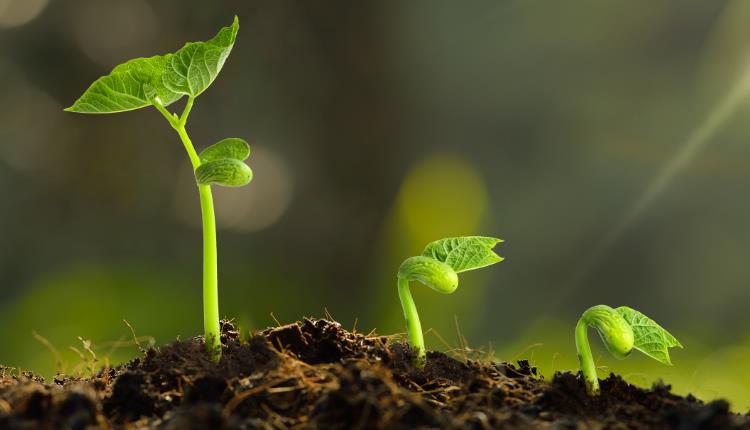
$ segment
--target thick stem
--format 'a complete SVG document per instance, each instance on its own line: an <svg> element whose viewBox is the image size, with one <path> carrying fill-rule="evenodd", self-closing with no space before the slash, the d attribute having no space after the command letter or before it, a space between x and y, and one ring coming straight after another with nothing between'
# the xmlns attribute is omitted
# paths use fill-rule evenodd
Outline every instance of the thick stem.
<svg viewBox="0 0 750 430"><path fill-rule="evenodd" d="M205 340L208 351L214 361L219 361L221 353L218 289L217 254L216 230L213 200L210 185L198 185L202 213L203 231L203 299Z"/></svg>
<svg viewBox="0 0 750 430"><path fill-rule="evenodd" d="M576 327L575 338L577 354L584 380L586 384L587 390L590 395L598 395L600 388L596 368L592 353L590 347L587 333L588 325L583 317L578 322Z"/></svg>
<svg viewBox="0 0 750 430"><path fill-rule="evenodd" d="M219 318L217 252L217 247L215 217L213 201L210 185L198 185L202 218L203 238L203 297L204 335L207 349L213 360L218 361L221 356L220 325ZM194 171L200 164L200 160L183 125L179 125L177 131L190 158Z"/></svg>
<svg viewBox="0 0 750 430"><path fill-rule="evenodd" d="M398 288L399 296L402 306L406 323L408 337L410 346L417 350L416 365L422 367L425 363L425 356L426 356L422 329L418 314L409 287L409 280L402 276L398 276Z"/></svg>
<svg viewBox="0 0 750 430"><path fill-rule="evenodd" d="M198 185L202 217L203 237L203 298L204 336L208 353L215 362L221 358L221 349L218 292L217 248L215 216L212 194L210 185ZM183 113L179 118L175 115L168 112L158 99L154 100L154 104L170 123L177 132L189 157L193 170L197 169L201 162L189 137L185 128L186 122L194 101L194 97L189 97Z"/></svg>

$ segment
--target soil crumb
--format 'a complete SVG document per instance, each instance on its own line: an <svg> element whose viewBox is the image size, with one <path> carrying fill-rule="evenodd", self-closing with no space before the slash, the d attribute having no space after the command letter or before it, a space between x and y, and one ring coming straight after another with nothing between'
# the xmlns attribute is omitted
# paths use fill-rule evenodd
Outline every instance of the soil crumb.
<svg viewBox="0 0 750 430"><path fill-rule="evenodd" d="M334 321L307 318L300 322L258 332L244 342L230 322L222 322L223 357L219 363L212 362L205 353L203 339L198 337L146 351L144 355L118 367L102 370L91 378L72 378L59 375L49 382L29 373L0 377L0 429L306 429L744 429L750 429L750 418L729 412L728 403L720 399L706 404L691 396L683 397L672 394L669 386L658 384L648 390L636 388L613 374L601 382L601 396L587 397L581 377L571 373L559 373L546 382L528 362L492 363L452 357L439 352L429 352L424 368L413 367L414 352L404 343L389 337L351 333Z"/></svg>

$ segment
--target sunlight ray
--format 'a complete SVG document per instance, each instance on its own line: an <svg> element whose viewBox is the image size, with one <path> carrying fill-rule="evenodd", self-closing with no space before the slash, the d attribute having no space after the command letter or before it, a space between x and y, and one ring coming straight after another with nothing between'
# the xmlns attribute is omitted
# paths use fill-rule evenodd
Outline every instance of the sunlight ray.
<svg viewBox="0 0 750 430"><path fill-rule="evenodd" d="M750 93L750 72L744 74L710 112L709 116L690 134L684 143L664 164L642 193L638 197L615 225L592 250L567 283L558 290L561 297L551 303L559 303L579 289L587 279L598 267L614 245L640 220L643 215L664 193L678 176L712 140L720 128L737 110Z"/></svg>

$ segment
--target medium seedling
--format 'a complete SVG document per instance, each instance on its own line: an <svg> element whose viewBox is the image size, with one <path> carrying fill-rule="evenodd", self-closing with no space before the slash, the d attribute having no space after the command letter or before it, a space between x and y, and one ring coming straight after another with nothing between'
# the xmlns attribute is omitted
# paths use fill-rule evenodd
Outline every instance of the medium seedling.
<svg viewBox="0 0 750 430"><path fill-rule="evenodd" d="M600 390L596 369L589 344L587 330L590 326L597 330L608 351L615 357L619 359L624 359L635 349L660 362L668 365L672 365L669 354L669 347L682 347L679 341L666 330L649 318L634 309L624 306L614 309L605 305L598 305L590 308L584 312L577 324L575 337L577 353L581 369L586 385L588 393L592 395L598 394Z"/></svg>
<svg viewBox="0 0 750 430"><path fill-rule="evenodd" d="M222 28L215 37L205 42L190 42L175 52L146 58L137 58L116 66L111 73L96 80L73 105L64 110L79 113L99 114L123 112L153 106L159 111L178 134L193 167L199 193L203 227L203 304L205 340L207 349L212 359L218 361L221 355L218 296L216 233L214 209L211 188L212 184L233 187L243 186L252 180L252 170L243 162L250 156L250 147L244 140L237 138L226 138L197 153L186 131L186 123L196 98L208 88L220 72L233 47L239 27L238 20L236 16L231 26ZM181 115L170 112L166 107L179 100L184 96L188 97Z"/></svg>
<svg viewBox="0 0 750 430"><path fill-rule="evenodd" d="M469 236L442 239L428 244L421 255L408 258L401 264L398 274L398 291L405 318L409 343L412 348L416 349L417 355L415 362L416 366L424 366L426 354L421 324L409 287L409 281L418 281L438 292L445 294L453 293L458 285L458 273L488 266L504 260L492 250L496 244L502 242L501 239L477 236Z"/></svg>

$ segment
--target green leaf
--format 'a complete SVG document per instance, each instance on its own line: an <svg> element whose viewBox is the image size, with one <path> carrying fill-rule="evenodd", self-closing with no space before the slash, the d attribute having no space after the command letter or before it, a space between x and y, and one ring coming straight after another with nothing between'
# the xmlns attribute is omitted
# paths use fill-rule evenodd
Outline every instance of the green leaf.
<svg viewBox="0 0 750 430"><path fill-rule="evenodd" d="M162 83L162 74L167 61L172 54L168 54L164 56L156 56L131 60L115 67L109 75L97 79L73 105L65 109L66 111L82 113L113 113L133 110L152 105L153 97L158 96L164 105L172 103L183 96L167 89Z"/></svg>
<svg viewBox="0 0 750 430"><path fill-rule="evenodd" d="M645 354L656 360L665 364L671 365L668 348L673 347L683 347L677 339L654 321L638 311L628 307L624 306L615 309L630 325L633 331L634 337L634 347Z"/></svg>
<svg viewBox="0 0 750 430"><path fill-rule="evenodd" d="M162 104L166 106L178 100L185 94L197 96L214 80L230 52L239 27L237 16L231 26L221 29L216 37L207 42L199 42L189 43L175 53L134 59L117 66L107 75L96 80L73 105L64 110L71 112L84 113L115 113L133 110L152 105L153 97L159 97Z"/></svg>
<svg viewBox="0 0 750 430"><path fill-rule="evenodd" d="M204 163L220 159L227 158L243 161L247 159L250 155L251 149L247 142L239 138L226 138L204 149L199 155L200 160Z"/></svg>
<svg viewBox="0 0 750 430"><path fill-rule="evenodd" d="M196 169L195 174L197 182L202 185L209 184L213 184L230 187L237 187L245 185L251 181L253 175L251 170L244 162L234 159L226 158L212 161L202 164Z"/></svg>
<svg viewBox="0 0 750 430"><path fill-rule="evenodd" d="M232 49L239 28L238 19L236 16L231 26L222 28L216 36L209 41L188 43L174 54L165 64L164 75L164 85L173 92L188 95L197 96L205 90L214 80L220 71Z"/></svg>
<svg viewBox="0 0 750 430"><path fill-rule="evenodd" d="M492 251L493 247L503 241L497 238L477 236L467 236L465 237L459 237L442 239L428 244L422 254L424 256L431 257L447 264L457 273L484 267L500 262L504 259Z"/></svg>

